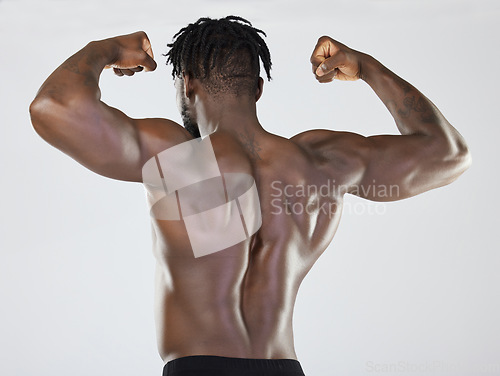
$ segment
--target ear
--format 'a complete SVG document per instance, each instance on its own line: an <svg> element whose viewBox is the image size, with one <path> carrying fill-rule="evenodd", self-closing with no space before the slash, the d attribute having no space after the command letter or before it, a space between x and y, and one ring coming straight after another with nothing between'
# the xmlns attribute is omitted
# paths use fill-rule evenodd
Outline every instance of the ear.
<svg viewBox="0 0 500 376"><path fill-rule="evenodd" d="M258 101L261 96L263 92L264 79L263 81L262 77L259 77L258 82L258 86L255 98L256 102Z"/></svg>
<svg viewBox="0 0 500 376"><path fill-rule="evenodd" d="M193 84L193 80L188 74L183 71L182 73L183 77L184 88L184 92L186 96L186 97L191 98L191 97L193 94L193 88L194 90Z"/></svg>

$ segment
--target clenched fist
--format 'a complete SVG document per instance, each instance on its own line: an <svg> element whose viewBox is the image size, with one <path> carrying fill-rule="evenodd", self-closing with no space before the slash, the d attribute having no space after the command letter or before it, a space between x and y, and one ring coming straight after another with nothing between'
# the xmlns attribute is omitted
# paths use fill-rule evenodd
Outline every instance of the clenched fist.
<svg viewBox="0 0 500 376"><path fill-rule="evenodd" d="M155 61L151 45L146 33L142 31L139 31L134 33L106 39L102 41L111 49L113 56L111 62L104 68L113 68L114 72L119 76L128 75L126 76L131 76L135 73L143 70L147 71L151 71L155 70L157 65Z"/></svg>
<svg viewBox="0 0 500 376"><path fill-rule="evenodd" d="M360 79L361 67L361 61L365 54L354 50L339 42L327 36L320 37L312 54L310 60L313 72L317 80L322 83L331 82L334 78L345 81L352 81Z"/></svg>

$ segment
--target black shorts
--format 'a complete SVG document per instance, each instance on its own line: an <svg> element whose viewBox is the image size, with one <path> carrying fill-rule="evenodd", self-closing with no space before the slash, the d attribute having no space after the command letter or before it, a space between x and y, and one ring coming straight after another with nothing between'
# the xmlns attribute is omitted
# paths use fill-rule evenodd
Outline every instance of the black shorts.
<svg viewBox="0 0 500 376"><path fill-rule="evenodd" d="M178 358L166 363L163 369L163 376L305 376L299 362L294 359L258 359L236 358L207 355L197 355Z"/></svg>

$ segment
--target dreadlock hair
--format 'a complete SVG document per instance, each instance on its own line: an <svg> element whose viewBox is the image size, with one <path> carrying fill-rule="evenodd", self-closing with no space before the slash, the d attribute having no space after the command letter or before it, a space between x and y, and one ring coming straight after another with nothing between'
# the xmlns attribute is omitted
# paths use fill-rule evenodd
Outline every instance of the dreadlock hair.
<svg viewBox="0 0 500 376"><path fill-rule="evenodd" d="M261 58L269 82L271 78L270 72L272 64L269 50L266 44L259 34L267 35L261 30L254 28L250 22L243 18L231 15L221 19L201 18L197 21L181 29L173 38L173 42L166 45L171 48L167 54L167 66L170 62L173 66L172 76L182 78L183 73L200 80L205 89L210 95L229 94L238 96L242 94L255 95L257 89L260 72L259 56Z"/></svg>

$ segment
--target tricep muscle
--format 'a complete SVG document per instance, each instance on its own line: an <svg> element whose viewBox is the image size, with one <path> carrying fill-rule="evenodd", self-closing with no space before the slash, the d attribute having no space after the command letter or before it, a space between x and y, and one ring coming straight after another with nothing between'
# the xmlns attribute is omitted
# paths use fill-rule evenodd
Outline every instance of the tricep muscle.
<svg viewBox="0 0 500 376"><path fill-rule="evenodd" d="M32 104L30 110L34 127L38 134L45 140L68 155L87 168L99 174L113 179L138 182L142 182L142 166L153 155L175 144L188 139L187 132L179 125L169 120L163 119L132 119L117 109L100 102L85 106L82 102L76 107L69 108L51 100L40 99Z"/></svg>
<svg viewBox="0 0 500 376"><path fill-rule="evenodd" d="M293 138L307 148L313 156L313 160L322 161L318 165L324 172L327 177L334 180L345 187L344 192L353 194L374 201L393 201L407 198L450 183L462 173L460 157L452 158L447 150L439 150L444 142L434 137L420 134L402 135L381 135L366 137L355 133L324 130L311 130L298 135Z"/></svg>

